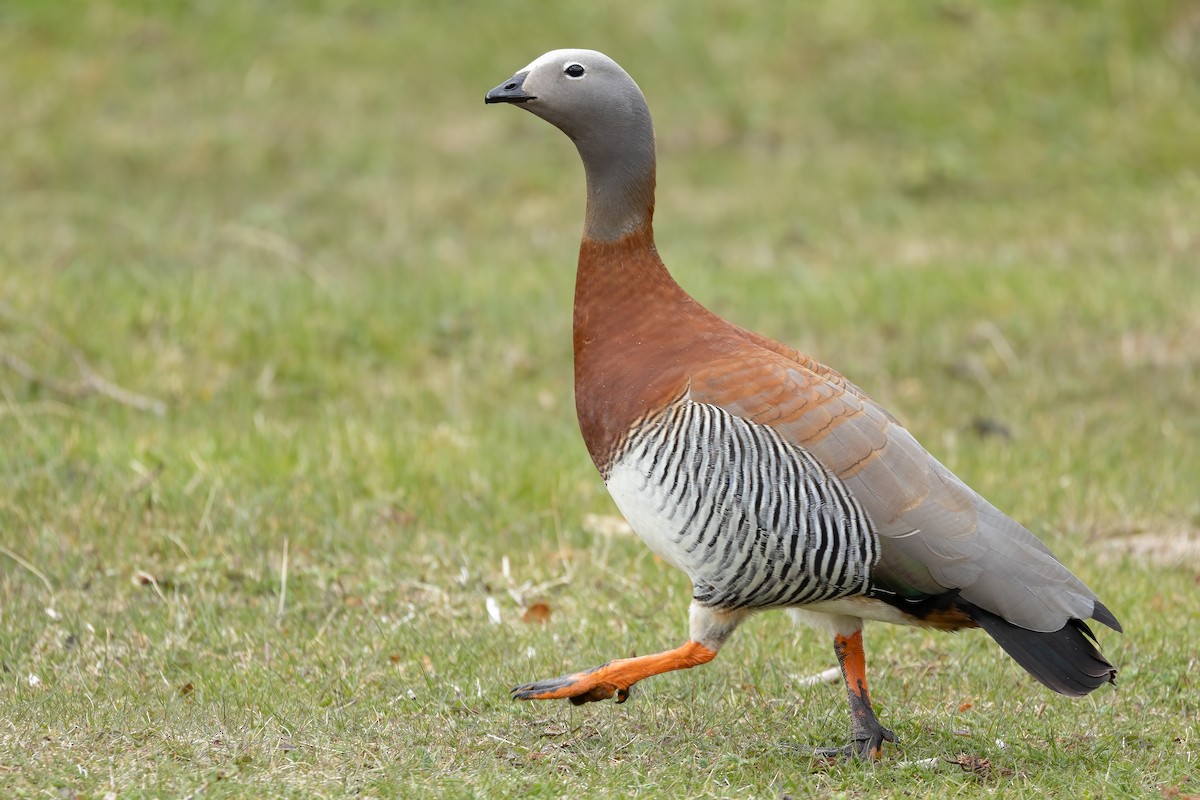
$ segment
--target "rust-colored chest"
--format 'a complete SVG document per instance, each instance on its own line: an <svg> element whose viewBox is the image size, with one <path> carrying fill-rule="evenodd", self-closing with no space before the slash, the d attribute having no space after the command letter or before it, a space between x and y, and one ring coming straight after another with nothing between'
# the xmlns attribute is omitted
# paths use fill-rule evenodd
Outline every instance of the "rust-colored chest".
<svg viewBox="0 0 1200 800"><path fill-rule="evenodd" d="M648 231L638 231L616 242L601 243L585 240L581 248L576 287L574 319L575 400L582 437L599 471L605 475L628 434L639 419L646 417L686 391L693 368L729 350L728 336L720 335L728 325L694 301L674 281L660 261Z"/></svg>

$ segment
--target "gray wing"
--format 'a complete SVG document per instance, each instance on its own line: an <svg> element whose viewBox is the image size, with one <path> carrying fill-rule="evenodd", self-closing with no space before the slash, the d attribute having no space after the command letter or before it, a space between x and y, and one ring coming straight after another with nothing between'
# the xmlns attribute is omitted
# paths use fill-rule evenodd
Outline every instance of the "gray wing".
<svg viewBox="0 0 1200 800"><path fill-rule="evenodd" d="M853 387L838 384L774 352L760 350L712 363L693 377L692 395L747 419L771 426L787 441L810 453L846 486L868 514L881 541L882 556L873 575L900 593L917 597L957 590L963 599L1025 629L1043 632L1060 630L1071 619L1094 618L1119 630L1119 625L1087 586L1062 565L1034 535L998 510L944 467L880 406Z"/></svg>

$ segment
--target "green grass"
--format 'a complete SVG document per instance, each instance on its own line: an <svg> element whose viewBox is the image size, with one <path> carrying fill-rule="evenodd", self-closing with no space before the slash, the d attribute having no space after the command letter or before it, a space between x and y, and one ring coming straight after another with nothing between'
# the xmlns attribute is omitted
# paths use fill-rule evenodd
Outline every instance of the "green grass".
<svg viewBox="0 0 1200 800"><path fill-rule="evenodd" d="M10 0L0 7L0 348L35 372L0 371L0 796L205 796L1147 797L1200 792L1197 558L1163 549L1200 528L1200 8L1194 2L994 3L591 3L50 3ZM1125 622L1126 635L1100 632L1121 684L1075 702L1043 691L978 631L954 637L882 626L868 630L868 656L879 713L901 740L878 765L816 766L789 746L840 742L848 726L841 687L795 685L834 662L829 642L773 613L748 623L713 665L652 680L626 705L511 704L508 686L683 641L688 583L629 536L597 534L587 515L615 514L577 436L571 399L570 300L583 194L581 169L567 139L526 113L482 105L483 93L543 51L560 45L604 48L638 78L656 116L660 148L658 246L683 285L721 314L818 355L883 401L950 467L1044 538ZM75 351L110 382L167 404L162 416L55 384L79 384ZM552 609L548 625L523 623L522 609L541 600ZM978 419L1007 425L1011 438L975 436ZM963 753L989 762L984 773L945 763Z"/></svg>

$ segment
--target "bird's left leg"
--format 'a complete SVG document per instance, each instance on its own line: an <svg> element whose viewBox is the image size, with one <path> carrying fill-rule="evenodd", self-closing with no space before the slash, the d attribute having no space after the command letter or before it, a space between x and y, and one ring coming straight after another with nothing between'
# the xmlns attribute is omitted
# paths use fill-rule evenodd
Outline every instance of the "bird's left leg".
<svg viewBox="0 0 1200 800"><path fill-rule="evenodd" d="M624 702L629 696L629 688L638 681L651 676L671 671L690 668L711 661L721 647L748 612L744 610L723 610L700 605L693 601L689 616L689 641L676 648L651 655L616 660L581 672L518 686L511 690L512 698L522 700L569 699L574 705L616 697L616 703Z"/></svg>

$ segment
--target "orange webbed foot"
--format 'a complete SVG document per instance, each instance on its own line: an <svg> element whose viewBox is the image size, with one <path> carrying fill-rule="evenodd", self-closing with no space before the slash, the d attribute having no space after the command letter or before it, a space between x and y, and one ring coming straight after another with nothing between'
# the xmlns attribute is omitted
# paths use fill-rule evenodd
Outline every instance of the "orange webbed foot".
<svg viewBox="0 0 1200 800"><path fill-rule="evenodd" d="M582 672L518 686L511 690L512 699L525 700L568 699L575 705L616 697L616 702L623 703L628 699L630 687L644 678L670 671L689 668L713 660L717 651L694 641L690 641L675 649L652 655L615 660Z"/></svg>
<svg viewBox="0 0 1200 800"><path fill-rule="evenodd" d="M537 700L568 699L575 705L609 699L615 695L617 704L625 702L629 696L629 685L622 686L612 680L607 680L600 676L609 665L608 664L586 671L521 685L513 688L510 693L513 699L522 700Z"/></svg>

